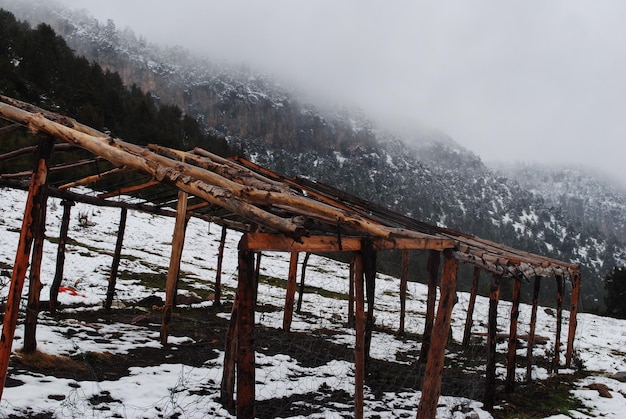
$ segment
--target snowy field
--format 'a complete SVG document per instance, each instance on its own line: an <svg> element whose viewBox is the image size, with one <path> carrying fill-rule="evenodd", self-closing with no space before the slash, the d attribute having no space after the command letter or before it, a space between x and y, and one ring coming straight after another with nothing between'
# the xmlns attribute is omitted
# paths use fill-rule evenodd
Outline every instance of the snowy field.
<svg viewBox="0 0 626 419"><path fill-rule="evenodd" d="M157 366L131 368L129 375L117 380L81 381L44 376L11 367L8 376L22 384L5 388L0 405L0 417L25 417L45 412L56 417L231 417L218 401L224 351L216 350L202 366L168 363ZM81 323L81 311L101 308L106 295L108 275L116 240L120 211L77 204L72 210L69 236L76 241L67 246L63 286L72 286L77 295L61 292L58 299L65 305L81 304L88 307L64 309L75 313L74 319L56 320L41 312L37 331L38 349L49 354L74 356L81 353L102 353L121 354L138 347L160 347L158 332L138 324L102 322ZM626 383L615 380L615 373L626 372L626 321L579 313L575 353L591 375L576 382L573 393L586 407L554 418L626 417ZM325 291L305 294L301 315L295 313L291 331L315 333L337 345L354 345L354 332L347 328L346 301L335 296L348 293L348 266L312 254L306 272L306 284ZM354 364L348 360L336 360L312 368L285 354L260 353L256 357L257 400L261 401L306 392L342 390L352 395L354 386ZM129 211L120 271L141 274L162 274L167 271L174 219ZM399 280L378 274L377 281L375 312L378 329L372 334L372 358L394 362L406 362L408 371L410 360L402 360L398 355L415 353L420 344L408 339L401 339L391 332L399 327ZM212 290L221 227L192 218L188 226L181 266L185 281L198 290ZM6 299L25 203L25 192L0 189L1 210L0 217L0 294ZM365 417L415 417L420 392L412 390L374 394L365 386ZM491 418L479 401L450 396L443 393L437 418ZM405 331L418 334L422 333L427 289L423 284L409 283ZM223 301L231 301L236 283L238 233L229 231L222 272L224 290ZM148 288L132 277L118 280L114 302L128 303L155 294L164 298L164 293ZM538 345L534 353L537 358L552 352L556 322L548 312L540 308L536 333L550 338L545 345ZM261 274L270 278L286 279L288 269L288 255L268 253L262 257ZM47 298L55 267L57 244L47 240L44 247L42 300ZM272 285L272 281L261 281L257 304L280 307L284 304L284 287ZM459 300L454 309L452 324L454 341L461 341L469 295L459 292ZM46 228L47 238L58 237L63 209L58 199L50 199ZM278 329L282 327L282 310L258 310L256 320L260 327ZM323 412L308 417L344 417L353 407L330 399ZM508 331L510 305L502 301L499 310L499 329ZM519 334L527 333L531 307L521 305ZM488 300L478 296L474 319L487 319ZM171 329L170 342L174 346L188 344L194 338L177 334L177 329ZM612 398L604 398L588 386L595 383L607 385ZM112 401L105 410L93 402L93 396L108 394ZM23 345L23 325L19 322L13 347L14 353ZM547 378L550 374L544 368L534 367L533 378ZM564 312L563 340L567 339L568 312ZM475 320L474 332L484 332L486 327ZM525 377L525 367L519 366L518 381ZM89 223L81 226L78 215L87 216ZM498 365L499 378L505 377L505 366ZM195 306L211 308L212 301L204 301ZM499 343L498 352L505 353L507 343ZM518 355L525 356L526 349L521 348Z"/></svg>

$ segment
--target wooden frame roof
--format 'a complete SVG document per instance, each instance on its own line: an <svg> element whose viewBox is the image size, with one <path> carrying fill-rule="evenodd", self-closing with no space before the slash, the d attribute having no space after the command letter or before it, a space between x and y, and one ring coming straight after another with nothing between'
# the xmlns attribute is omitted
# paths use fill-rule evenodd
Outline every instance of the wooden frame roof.
<svg viewBox="0 0 626 419"><path fill-rule="evenodd" d="M437 250L452 249L457 260L476 265L492 273L515 278L537 276L571 276L578 273L579 266L519 250L457 231L428 224L402 215L329 186L303 178L287 178L240 157L226 159L201 149L182 151L155 145L141 147L83 125L70 118L0 95L0 117L14 124L1 128L0 135L26 125L33 132L44 134L62 142L55 145L55 151L64 151L72 147L80 147L92 153L94 157L52 167L51 172L63 173L65 181L61 184L49 186L49 195L102 206L115 206L175 216L177 189L188 193L190 198L187 215L202 218L240 231L278 234L283 237L272 242L250 244L260 249L288 250L307 249L314 251L347 250L357 246L358 239L369 238L377 249L426 249ZM95 194L79 187L129 171L145 175L140 181ZM0 186L27 188L30 172L0 173ZM168 185L168 192L131 200L126 197L146 192L158 185ZM88 165L94 166L93 174L74 179L72 169ZM35 148L29 147L0 155L0 161L33 152ZM106 160L113 165L101 170L98 163Z"/></svg>

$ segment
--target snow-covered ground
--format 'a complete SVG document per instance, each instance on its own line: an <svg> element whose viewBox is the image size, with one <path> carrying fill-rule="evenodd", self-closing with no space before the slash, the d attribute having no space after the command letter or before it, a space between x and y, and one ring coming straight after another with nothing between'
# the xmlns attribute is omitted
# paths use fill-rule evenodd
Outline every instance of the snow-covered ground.
<svg viewBox="0 0 626 419"><path fill-rule="evenodd" d="M79 381L38 375L10 369L9 376L22 382L19 386L5 388L0 405L0 417L51 412L57 417L215 417L231 417L218 401L224 352L216 350L217 354L201 367L177 364L132 368L128 376L116 381ZM626 416L626 384L610 377L626 370L626 321L579 313L577 338L575 345L576 355L591 375L577 382L573 394L584 403L584 411L571 411L568 417L583 418L598 416L617 418ZM120 210L76 204L72 211L69 237L77 241L67 246L63 284L75 287L77 294L61 293L59 298L62 304L84 303L99 309L105 299L108 275L116 239ZM86 324L79 319L81 309L76 309L75 320L54 320L42 312L37 333L39 350L50 354L73 355L84 353L124 353L138 346L160 347L158 332L141 326L107 322ZM257 353L257 400L294 395L300 392L343 390L352 395L354 374L352 361L334 360L320 367L310 368L287 355ZM120 270L139 273L163 273L167 270L174 219L129 211ZM295 313L291 329L297 332L325 331L321 338L340 344L354 345L354 332L345 327L347 317L345 300L334 298L332 292L306 293L301 316ZM188 225L181 270L197 289L212 289L221 227L192 218ZM14 261L26 197L24 192L0 188L0 267L0 296L6 297L10 280L9 267ZM366 386L365 417L414 417L421 393L412 390L374 395ZM307 285L342 294L348 293L348 266L312 254L306 271ZM397 330L399 280L378 274L376 295L376 325L391 330ZM374 331L371 348L373 358L399 362L398 353L414 353L420 344L388 333ZM441 398L437 418L491 418L478 401L449 396L444 393ZM422 333L427 290L423 284L410 283L405 330L410 333ZM223 267L222 280L226 290L223 300L232 300L232 289L236 286L238 233L229 231ZM155 293L135 279L119 279L115 301L135 301ZM286 279L289 264L288 255L267 252L262 259L262 274L273 278ZM537 357L553 351L555 320L548 312L540 309L536 334L550 338L545 345L538 345L534 353ZM46 240L42 266L43 296L47 296L54 273L57 245ZM284 305L284 288L261 282L258 294L259 304ZM460 292L452 320L453 338L459 342L462 338L468 295ZM58 200L50 198L47 219L47 237L58 237L63 209ZM266 328L282 328L282 311L258 311L256 321ZM341 417L348 410L344 404L329 402L324 413L315 417ZM114 401L106 410L98 410L88 399L99 394L109 394ZM502 301L499 311L499 327L508 331L510 305ZM474 319L487 319L488 299L478 297ZM527 333L530 307L521 305L519 333ZM613 398L600 398L598 391L587 388L593 382L607 385ZM175 346L192 340L172 330L169 341ZM22 347L23 326L20 322L16 334L13 350ZM534 367L533 378L544 378L550 375L544 368ZM199 395L197 390L213 384L214 395ZM81 226L78 215L86 216L90 223ZM568 313L564 312L563 331L567 331ZM475 321L474 331L484 331L479 321ZM79 331L68 337L65 332L71 327ZM519 367L518 380L525 376L525 368ZM103 337L115 335L115 339L93 339L93 335ZM501 353L506 351L506 342L497 347ZM506 369L500 364L498 374L503 377ZM210 306L213 302L205 301L198 305Z"/></svg>

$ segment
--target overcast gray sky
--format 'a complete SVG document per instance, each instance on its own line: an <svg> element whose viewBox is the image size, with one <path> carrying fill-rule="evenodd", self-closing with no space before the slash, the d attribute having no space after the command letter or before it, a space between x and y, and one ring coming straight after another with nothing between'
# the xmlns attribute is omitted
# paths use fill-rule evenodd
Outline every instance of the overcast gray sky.
<svg viewBox="0 0 626 419"><path fill-rule="evenodd" d="M425 124L441 130L486 161L563 163L592 166L613 174L626 184L626 96L626 2L622 0L584 1L579 0L465 1L266 0L262 1L162 0L62 0L71 7L84 8L100 20L113 19L119 29L129 27L152 43L183 46L194 52L235 63L244 62L296 82L304 88L348 105L357 104L368 114L396 124Z"/></svg>

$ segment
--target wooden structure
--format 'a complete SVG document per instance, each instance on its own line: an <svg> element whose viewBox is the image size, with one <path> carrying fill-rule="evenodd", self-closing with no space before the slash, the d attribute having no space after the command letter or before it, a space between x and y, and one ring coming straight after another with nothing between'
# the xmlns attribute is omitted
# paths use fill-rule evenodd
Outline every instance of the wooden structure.
<svg viewBox="0 0 626 419"><path fill-rule="evenodd" d="M186 221L190 217L198 217L223 226L221 250L227 228L243 232L239 247L238 287L228 331L221 393L224 404L236 409L238 417L254 417L255 362L254 357L254 319L256 295L255 254L258 270L260 251L290 252L291 258L285 304L283 328L289 330L293 311L298 253L351 252L351 311L356 331L355 354L355 418L363 417L363 391L369 345L372 330L377 251L403 250L400 325L404 329L404 312L409 250L428 251L429 298L421 360L426 363L421 397L417 414L419 418L434 418L440 392L445 350L455 296L458 263L475 265L474 283L463 341L469 340L479 273L485 270L493 275L489 313L486 405L492 404L495 385L495 357L496 323L500 281L515 280L514 311L519 303L519 287L524 279L554 276L559 281L571 277L572 291L565 364L572 360L580 279L578 266L518 250L456 231L431 225L403 216L330 187L303 178L286 178L242 158L225 159L201 149L186 152L154 145L141 147L95 130L66 117L5 97L0 97L0 117L12 124L5 132L24 125L42 137L40 146L0 155L0 161L25 153L39 153L38 163L32 172L0 173L0 186L28 189L28 199L10 287L0 345L0 391L4 386L27 266L32 255L35 262L40 250L31 244L43 235L46 196L64 198L68 215L71 201L122 208L120 228L107 295L106 308L111 306L127 210L132 209L176 217L160 340L167 344L169 320L174 306ZM76 192L75 187L114 177L132 170L141 176L133 185L121 185L95 197ZM50 167L49 155L75 146L88 151L94 158ZM508 363L507 387L514 384L517 316L512 309ZM108 199L143 192L159 186L171 192L146 198L141 203ZM37 311L39 286L38 279L32 275L28 308ZM72 180L69 168L93 165L94 172ZM65 174L63 185L50 185L47 181L49 173ZM440 263L442 267L439 304L435 311L435 296ZM534 330L534 317L529 340L529 353L531 359ZM557 335L555 366L559 363L560 339ZM36 318L27 322L27 327L35 328ZM63 249L60 242L58 258L62 261ZM216 303L220 303L220 292L216 288ZM560 304L556 321L562 321ZM111 163L103 169L103 161ZM561 302L563 288L559 287Z"/></svg>

